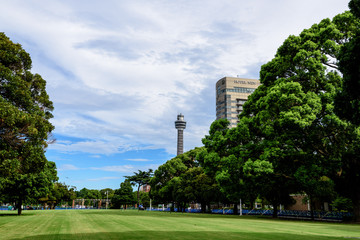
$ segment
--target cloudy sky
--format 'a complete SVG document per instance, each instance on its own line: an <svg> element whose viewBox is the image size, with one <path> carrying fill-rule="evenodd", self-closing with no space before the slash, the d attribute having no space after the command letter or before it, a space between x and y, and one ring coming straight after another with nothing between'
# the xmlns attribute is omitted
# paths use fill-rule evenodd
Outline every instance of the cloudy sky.
<svg viewBox="0 0 360 240"><path fill-rule="evenodd" d="M55 106L53 122L55 126L54 136L56 143L48 146L47 159L56 162L60 181L80 188L100 189L108 187L116 189L126 176L138 170L154 169L176 155L176 131L174 124L177 114L183 113L188 125L184 133L185 151L202 145L201 141L215 117L215 82L225 76L240 76L246 78L258 78L261 65L272 59L277 49L289 35L296 34L325 18L330 18L348 9L348 0L153 0L0 0L0 28L13 42L20 43L33 59L32 72L40 74L47 82L47 90Z"/></svg>

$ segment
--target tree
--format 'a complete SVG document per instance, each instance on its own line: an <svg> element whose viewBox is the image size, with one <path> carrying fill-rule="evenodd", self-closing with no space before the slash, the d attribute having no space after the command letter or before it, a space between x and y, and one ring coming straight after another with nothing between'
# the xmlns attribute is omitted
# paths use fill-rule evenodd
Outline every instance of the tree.
<svg viewBox="0 0 360 240"><path fill-rule="evenodd" d="M101 199L102 197L102 195L100 191L95 189L90 189L85 188L81 189L79 192L75 192L77 193L77 198L88 199Z"/></svg>
<svg viewBox="0 0 360 240"><path fill-rule="evenodd" d="M239 124L237 128L228 129L229 121L222 119L213 122L210 128L209 134L202 140L204 144L205 148L198 156L200 164L208 175L215 179L219 186L222 192L226 197L226 201L234 203L234 212L236 215L237 209L237 204L240 198L245 202L249 203L251 208L253 208L254 202L260 192L260 188L264 187L263 180L265 174L272 170L266 162L258 160L254 162L246 159L252 159L258 152L258 145L252 143L250 136L250 131L246 124ZM250 165L254 166L251 174L249 170Z"/></svg>
<svg viewBox="0 0 360 240"><path fill-rule="evenodd" d="M179 211L184 210L186 205L191 202L201 202L201 211L205 212L205 206L210 203L211 200L216 201L219 197L220 193L214 179L207 176L199 165L197 158L198 154L201 152L203 148L196 148L177 156L167 161L164 165L159 166L150 182L151 188L150 192L151 198L160 203L173 203L173 208L176 203Z"/></svg>
<svg viewBox="0 0 360 240"><path fill-rule="evenodd" d="M289 36L278 50L274 59L261 67L260 76L261 86L249 98L240 117L240 121L249 127L252 140L250 144L259 147L257 156L254 161L247 157L245 164L260 160L267 162L273 173L268 176L268 188L273 190L261 193L274 205L278 204L284 192L297 191L303 191L312 199L330 197L333 191L333 182L340 168L348 135L349 125L346 121L342 121L334 112L334 97L341 88L342 80L338 72L338 66L336 60L343 45L351 39L359 26L359 22L348 12L334 16L333 20L325 19L318 24L314 24L310 29L306 29L298 36ZM249 167L253 170L256 165Z"/></svg>
<svg viewBox="0 0 360 240"><path fill-rule="evenodd" d="M139 204L143 205L144 208L150 207L150 201L149 192L140 192L140 195Z"/></svg>
<svg viewBox="0 0 360 240"><path fill-rule="evenodd" d="M11 182L11 188L8 184L6 187L7 192L3 193L8 203L9 202L15 202L15 206L18 211L18 215L21 215L23 203L30 204L34 203L38 203L39 199L46 196L53 190L54 184L58 179L57 174L55 163L50 161L46 163L44 170L36 174L17 175L16 177L12 177Z"/></svg>
<svg viewBox="0 0 360 240"><path fill-rule="evenodd" d="M179 176L187 170L188 168L178 155L177 156L163 164L158 167L150 181L150 187L151 185L150 194L150 198L155 200L156 202L163 203L167 203L169 202L174 203L179 200L179 196L176 192L176 190L179 185Z"/></svg>
<svg viewBox="0 0 360 240"><path fill-rule="evenodd" d="M355 32L354 36L342 47L338 57L339 61L339 69L343 75L343 88L338 93L335 100L335 111L341 118L350 122L351 124L348 130L348 136L344 150L344 156L342 160L341 169L339 172L337 182L338 187L337 188L342 195L351 199L356 221L360 221L360 158L359 154L360 150L360 134L358 130L360 123L360 99L358 91L360 88L360 58L359 54L360 50L360 28L358 27ZM360 0L350 0L349 7L351 12L356 18L359 23L360 21Z"/></svg>
<svg viewBox="0 0 360 240"><path fill-rule="evenodd" d="M116 190L115 191L114 195L111 200L113 208L121 208L122 204L123 205L126 210L126 206L129 205L133 204L137 201L136 200L134 197L133 191L131 183L127 178L123 183L120 184L120 188Z"/></svg>
<svg viewBox="0 0 360 240"><path fill-rule="evenodd" d="M64 183L56 182L48 195L45 197L40 198L39 201L43 203L50 204L51 208L53 208L59 204L59 203L73 201L76 197L76 195L74 187L69 186Z"/></svg>
<svg viewBox="0 0 360 240"><path fill-rule="evenodd" d="M206 150L201 154L199 160L207 173L214 175L222 190L230 198L236 198L243 197L248 190L259 194L273 204L275 218L278 204L289 202L289 193L304 192L312 199L322 199L333 195L334 180L340 171L345 150L351 148L349 142L349 132L353 133L352 129L348 122L342 120L334 113L334 97L341 88L342 84L342 79L338 71L337 59L340 51L344 44L352 39L359 28L359 23L349 11L334 17L333 20L325 19L302 32L299 36L289 36L279 48L273 60L261 66L260 77L261 84L244 105L244 110L240 117L240 122L235 129L227 129L226 120L217 121L212 124L208 135L203 140Z"/></svg>
<svg viewBox="0 0 360 240"><path fill-rule="evenodd" d="M52 181L37 182L41 184L37 190L33 186L33 182L43 177L43 173L49 165L44 153L47 146L47 140L50 133L55 127L48 121L52 116L51 111L54 109L45 88L47 82L38 74L33 74L30 72L31 66L31 59L28 53L23 50L20 44L14 44L4 33L0 33L0 150L0 191L11 195L17 202L18 214L21 214L21 204L33 195L38 195L38 190L48 191L49 187L45 186L41 188L42 184L52 184Z"/></svg>
<svg viewBox="0 0 360 240"><path fill-rule="evenodd" d="M105 189L100 190L101 198L104 199L108 199L106 198L110 199L112 198L115 192L113 189L109 188L105 188Z"/></svg>
<svg viewBox="0 0 360 240"><path fill-rule="evenodd" d="M151 169L150 169L147 171L138 170L138 172L134 172L134 175L132 176L125 176L125 178L129 180L131 183L136 184L138 185L137 192L137 204L139 207L139 195L140 187L145 185L149 184L152 174L153 170Z"/></svg>
<svg viewBox="0 0 360 240"><path fill-rule="evenodd" d="M76 197L79 198L83 199L87 198L89 189L88 189L84 187L84 189L83 187L80 191L76 191Z"/></svg>
<svg viewBox="0 0 360 240"><path fill-rule="evenodd" d="M180 188L183 194L184 198L184 202L196 202L201 204L201 212L205 213L206 207L211 205L209 203L219 201L221 193L220 192L219 187L216 183L215 179L210 177L204 173L203 169L199 166L200 167L195 167L189 168L186 172L181 175L180 182Z"/></svg>

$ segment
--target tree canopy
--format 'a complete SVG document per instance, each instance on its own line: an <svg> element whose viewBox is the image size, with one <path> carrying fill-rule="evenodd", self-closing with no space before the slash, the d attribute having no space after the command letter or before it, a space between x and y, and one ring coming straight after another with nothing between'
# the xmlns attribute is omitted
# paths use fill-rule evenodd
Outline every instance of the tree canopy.
<svg viewBox="0 0 360 240"><path fill-rule="evenodd" d="M339 52L339 69L343 75L343 87L338 93L335 99L335 111L341 118L350 122L349 133L346 143L338 179L338 186L337 190L343 195L350 198L352 201L355 215L358 221L360 221L360 158L359 154L360 150L360 96L358 92L360 88L360 28L358 27L354 33L354 36L346 42ZM349 4L350 11L356 18L359 23L360 21L360 0L351 0Z"/></svg>
<svg viewBox="0 0 360 240"><path fill-rule="evenodd" d="M129 180L132 184L137 184L137 204L139 207L139 202L140 198L139 193L141 185L142 186L149 184L150 180L151 179L153 170L151 169L150 169L147 171L138 170L138 172L134 172L134 175L130 176L125 176L125 178Z"/></svg>
<svg viewBox="0 0 360 240"><path fill-rule="evenodd" d="M274 58L261 67L260 76L261 84L249 98L239 119L240 121L236 128L228 129L228 122L224 120L215 121L210 128L209 135L202 139L206 149L199 156L199 160L207 173L213 175L228 198L245 198L251 201L257 195L245 196L249 192L259 195L267 200L274 206L274 215L278 205L289 203L289 193L303 192L307 194L312 204L314 200L327 201L334 197L336 184L340 184L339 175L343 181L346 176L358 179L358 175L348 170L357 168L359 160L354 158L359 141L357 127L337 114L334 102L337 95L347 83L343 83L340 71L344 73L344 79L351 77L353 98L360 96L356 94L359 69L355 63L360 51L355 50L360 21L349 11L335 16L332 20L326 19L301 32L299 36L289 36L279 48ZM358 0L351 2L358 7ZM347 97L352 95L343 91ZM355 196L353 203L358 204ZM354 107L348 107L353 111ZM349 155L353 160L349 161Z"/></svg>
<svg viewBox="0 0 360 240"><path fill-rule="evenodd" d="M53 105L46 91L46 81L38 74L30 73L32 61L28 53L22 49L21 45L13 43L4 33L0 33L0 192L7 195L8 199L16 201L19 212L21 215L21 206L23 201L34 196L45 195L49 190L52 185L57 179L56 175L55 164L47 161L45 154L48 137L54 127L49 121L52 116ZM40 190L44 190L41 194Z"/></svg>
<svg viewBox="0 0 360 240"><path fill-rule="evenodd" d="M273 173L271 177L273 185L268 188L278 190L278 194L283 193L287 189L291 191L303 191L309 196L310 200L327 198L331 197L335 178L341 167L346 141L352 128L348 122L342 121L334 111L334 98L341 89L343 80L338 72L338 64L337 59L343 46L353 38L360 24L349 11L334 17L333 20L325 19L302 32L299 36L290 36L279 48L274 59L262 66L260 73L261 86L249 97L249 101L245 104L240 124L246 124L251 130L254 140L252 144L259 146L263 145L258 154L257 158L271 163ZM298 188L289 188L288 183Z"/></svg>
<svg viewBox="0 0 360 240"><path fill-rule="evenodd" d="M136 199L135 198L130 180L126 179L125 181L120 184L120 188L116 190L111 200L111 201L113 208L119 208L123 205L126 210L126 206L129 205L136 203Z"/></svg>
<svg viewBox="0 0 360 240"><path fill-rule="evenodd" d="M202 212L205 212L206 206L211 202L217 201L220 197L221 194L217 185L214 179L205 174L203 169L199 165L197 158L198 153L203 150L201 148L196 148L175 157L160 166L159 166L150 182L151 187L150 196L157 202L164 203L168 202L178 206L178 211L184 211L185 205L191 202L196 202L201 203L201 208Z"/></svg>

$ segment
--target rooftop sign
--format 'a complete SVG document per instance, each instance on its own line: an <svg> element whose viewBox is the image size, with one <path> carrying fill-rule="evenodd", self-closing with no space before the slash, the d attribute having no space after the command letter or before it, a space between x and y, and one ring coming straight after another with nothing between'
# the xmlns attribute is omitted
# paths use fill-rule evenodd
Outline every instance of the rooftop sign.
<svg viewBox="0 0 360 240"><path fill-rule="evenodd" d="M251 81L238 80L234 80L234 83L241 84L256 85L256 83Z"/></svg>

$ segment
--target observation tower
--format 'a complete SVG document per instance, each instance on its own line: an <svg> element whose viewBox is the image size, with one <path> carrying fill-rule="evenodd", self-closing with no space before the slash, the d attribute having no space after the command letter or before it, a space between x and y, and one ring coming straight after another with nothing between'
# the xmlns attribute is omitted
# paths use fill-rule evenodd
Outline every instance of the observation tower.
<svg viewBox="0 0 360 240"><path fill-rule="evenodd" d="M175 127L178 131L177 144L177 155L179 155L183 153L183 131L186 127L186 121L184 121L184 115L181 114L177 115L177 121L175 121Z"/></svg>

